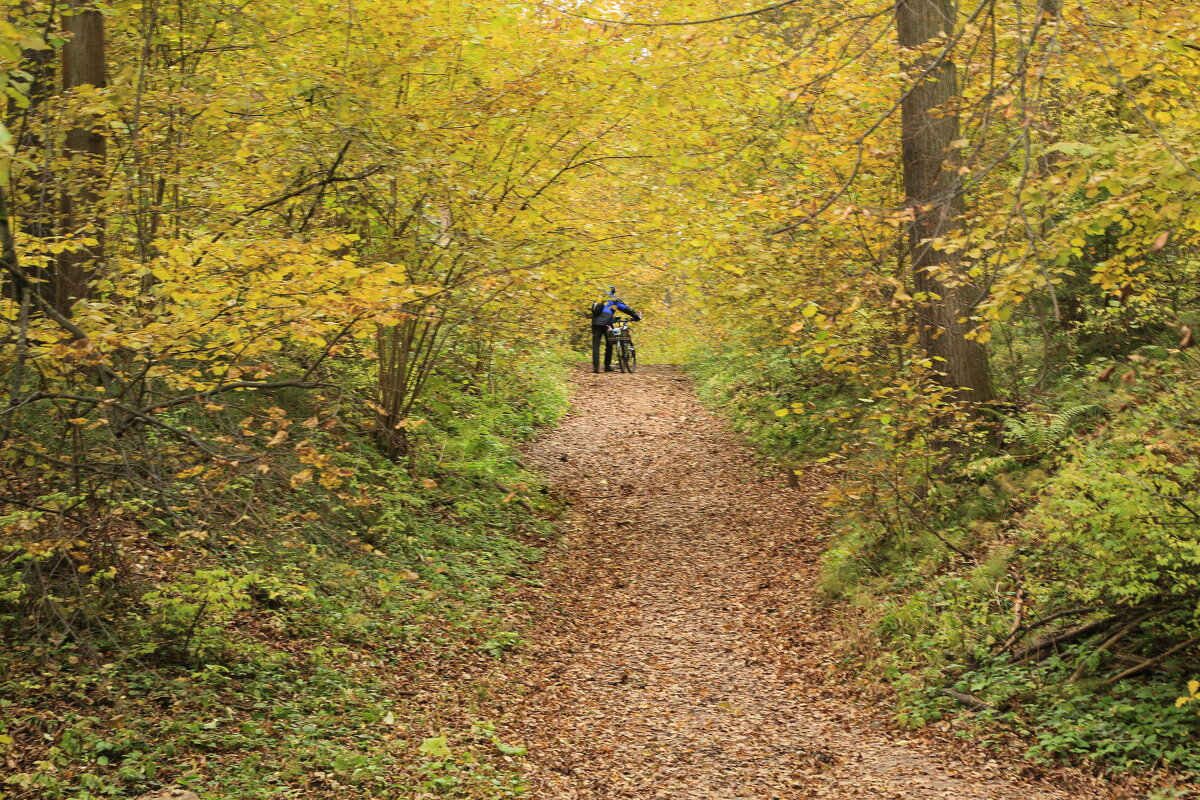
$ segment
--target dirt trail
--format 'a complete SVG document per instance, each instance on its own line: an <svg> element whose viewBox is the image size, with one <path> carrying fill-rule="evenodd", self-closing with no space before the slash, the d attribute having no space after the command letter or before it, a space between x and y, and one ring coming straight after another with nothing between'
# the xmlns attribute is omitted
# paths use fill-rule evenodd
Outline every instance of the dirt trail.
<svg viewBox="0 0 1200 800"><path fill-rule="evenodd" d="M817 512L802 490L788 489L782 477L766 473L745 447L695 401L689 382L672 369L649 367L634 376L579 374L572 415L528 454L572 503L565 549L551 555L544 594L536 601L545 621L535 643L536 663L519 718L523 740L531 744L530 771L533 798L718 800L733 798L954 798L958 800L1031 800L1035 798L1101 798L1109 795L1075 772L1034 777L1023 765L970 757L892 730L823 678L832 663L831 627L812 598L820 543L815 539Z"/></svg>

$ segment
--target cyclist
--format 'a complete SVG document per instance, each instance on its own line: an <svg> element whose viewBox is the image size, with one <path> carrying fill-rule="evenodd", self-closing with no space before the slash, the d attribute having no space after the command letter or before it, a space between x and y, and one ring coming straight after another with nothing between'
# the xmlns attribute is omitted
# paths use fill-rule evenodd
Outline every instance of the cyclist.
<svg viewBox="0 0 1200 800"><path fill-rule="evenodd" d="M638 322L643 316L617 298L615 287L611 286L602 295L602 299L592 304L591 312L593 373L600 372L599 350L601 341L605 339L607 327L614 321L618 312L628 315ZM613 372L612 362L613 344L606 341L604 364L604 372Z"/></svg>

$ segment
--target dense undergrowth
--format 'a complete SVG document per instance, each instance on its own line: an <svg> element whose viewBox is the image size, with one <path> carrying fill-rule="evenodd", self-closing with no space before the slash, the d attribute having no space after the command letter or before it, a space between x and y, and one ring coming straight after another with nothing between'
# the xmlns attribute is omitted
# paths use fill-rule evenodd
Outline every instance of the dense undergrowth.
<svg viewBox="0 0 1200 800"><path fill-rule="evenodd" d="M1022 389L979 421L954 420L952 406L943 407L945 440L923 435L905 423L923 412L920 399L896 403L894 394L825 372L805 347L753 348L749 334L697 355L692 365L707 401L729 412L738 428L766 453L792 466L822 460L842 469L827 500L834 526L823 570L823 585L830 599L872 625L847 632L847 665L891 684L898 723L915 728L953 717L960 733L986 741L1019 738L1031 758L1085 761L1113 771L1165 768L1194 776L1200 769L1200 717L1185 697L1196 674L1197 592L1200 573L1200 421L1193 398L1200 387L1200 366L1165 328L1162 335L1134 343L1116 357L1093 354L1094 363L1059 364L1038 381L1038 353L1012 351L999 381ZM1068 331L1056 342L1086 357L1082 335Z"/></svg>
<svg viewBox="0 0 1200 800"><path fill-rule="evenodd" d="M40 555L7 547L0 568L0 618L6 637L0 660L0 756L6 763L0 798L132 797L167 784L191 788L206 798L327 797L515 796L521 790L510 761L521 749L494 727L489 674L520 641L520 607L513 599L549 531L552 502L534 477L521 468L513 446L565 410L565 383L557 360L534 356L502 372L475 374L449 366L430 379L410 461L398 463L383 457L370 416L332 393L250 396L235 411L246 428L264 420L296 420L307 445L278 450L215 487L180 477L164 495L205 492L203 515L179 505L152 508L115 536L108 577L73 595L61 585L41 605L69 609L72 626L55 628L30 617L30 566ZM366 379L366 370L349 358L332 367L343 388ZM222 413L191 413L185 422L217 427ZM77 570L86 554L58 558Z"/></svg>

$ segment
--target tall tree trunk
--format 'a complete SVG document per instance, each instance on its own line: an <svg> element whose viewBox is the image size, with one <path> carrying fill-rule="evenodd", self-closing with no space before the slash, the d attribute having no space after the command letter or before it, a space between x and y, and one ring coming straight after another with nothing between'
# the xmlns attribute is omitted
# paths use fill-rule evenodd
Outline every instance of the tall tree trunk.
<svg viewBox="0 0 1200 800"><path fill-rule="evenodd" d="M6 125L15 138L15 149L38 165L14 175L12 181L14 201L11 212L23 233L35 238L49 238L53 233L56 209L52 170L44 169L39 154L45 146L41 131L46 115L45 103L57 86L57 51L50 47L23 49L20 68L30 76L24 107L14 103L9 104ZM40 18L33 0L20 0L9 13L9 21L28 28L39 27L44 39L57 19L54 4L43 11L44 19ZM29 287L19 287L10 274L2 274L0 279L5 285L4 295L18 300ZM29 271L39 286L52 283L53 271L32 267Z"/></svg>
<svg viewBox="0 0 1200 800"><path fill-rule="evenodd" d="M960 399L983 403L993 398L986 351L981 344L966 337L971 325L967 318L974 289L957 274L957 256L934 249L929 240L953 233L963 210L963 197L952 144L960 137L957 111L950 104L958 97L957 67L943 50L935 48L916 54L903 66L915 83L902 103L902 149L906 204L912 214L909 243L914 289L924 294L917 311L921 345L936 362L935 368L944 373L943 382L956 390ZM930 40L952 36L957 25L954 0L898 0L895 13L899 44L908 53L928 45Z"/></svg>
<svg viewBox="0 0 1200 800"><path fill-rule="evenodd" d="M62 199L64 233L96 240L97 244L63 255L59 260L50 299L56 308L65 313L74 301L85 296L96 264L103 256L103 220L96 206L107 148L105 136L93 124L79 124L67 132L66 154L73 164ZM63 29L69 38L63 49L63 90L67 91L87 86L101 88L107 85L104 17L100 11L87 5L86 0L69 0L69 8L63 19Z"/></svg>

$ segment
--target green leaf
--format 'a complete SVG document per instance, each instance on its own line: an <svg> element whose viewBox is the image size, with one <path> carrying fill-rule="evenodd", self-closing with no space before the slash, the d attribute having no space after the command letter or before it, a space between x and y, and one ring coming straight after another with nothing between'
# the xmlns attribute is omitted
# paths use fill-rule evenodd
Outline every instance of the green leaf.
<svg viewBox="0 0 1200 800"><path fill-rule="evenodd" d="M431 757L444 759L451 755L451 751L447 744L447 736L440 736L438 737L426 738L418 748L419 751Z"/></svg>
<svg viewBox="0 0 1200 800"><path fill-rule="evenodd" d="M516 756L525 755L528 751L526 747L522 746L507 745L497 738L493 737L492 741L500 753L507 755L512 755Z"/></svg>

